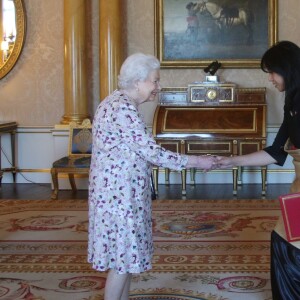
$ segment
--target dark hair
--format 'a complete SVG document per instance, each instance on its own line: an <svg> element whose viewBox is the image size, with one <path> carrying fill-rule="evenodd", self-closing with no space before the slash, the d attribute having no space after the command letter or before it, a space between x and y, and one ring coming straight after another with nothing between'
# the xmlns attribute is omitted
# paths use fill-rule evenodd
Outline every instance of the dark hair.
<svg viewBox="0 0 300 300"><path fill-rule="evenodd" d="M297 89L300 89L300 49L297 45L292 42L288 41L280 41L267 50L263 56L261 60L261 69L265 72L269 73L274 72L282 76L284 80L285 85L286 99L293 95Z"/></svg>

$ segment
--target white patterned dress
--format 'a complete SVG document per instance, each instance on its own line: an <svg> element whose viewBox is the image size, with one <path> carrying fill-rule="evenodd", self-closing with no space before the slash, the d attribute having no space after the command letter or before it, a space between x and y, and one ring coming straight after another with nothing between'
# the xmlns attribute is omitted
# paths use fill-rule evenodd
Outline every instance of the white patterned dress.
<svg viewBox="0 0 300 300"><path fill-rule="evenodd" d="M115 91L100 104L96 112L93 123L93 147L89 181L89 226L88 259L94 269L101 271L115 269L118 274L133 273L141 273L151 268L151 261L153 252L151 212L151 200L150 178L152 164L177 170L182 170L187 162L187 156L177 154L166 150L157 144L148 130L139 113L135 103L119 91Z"/></svg>

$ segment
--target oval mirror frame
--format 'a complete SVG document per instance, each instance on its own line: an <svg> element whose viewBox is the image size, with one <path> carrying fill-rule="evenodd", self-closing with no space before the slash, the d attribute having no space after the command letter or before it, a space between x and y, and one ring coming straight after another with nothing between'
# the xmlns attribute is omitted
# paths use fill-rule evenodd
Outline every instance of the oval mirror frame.
<svg viewBox="0 0 300 300"><path fill-rule="evenodd" d="M15 9L16 21L16 38L14 46L12 51L6 62L0 67L0 79L7 75L12 69L16 63L19 57L24 45L26 30L26 23L25 10L23 0L14 0Z"/></svg>

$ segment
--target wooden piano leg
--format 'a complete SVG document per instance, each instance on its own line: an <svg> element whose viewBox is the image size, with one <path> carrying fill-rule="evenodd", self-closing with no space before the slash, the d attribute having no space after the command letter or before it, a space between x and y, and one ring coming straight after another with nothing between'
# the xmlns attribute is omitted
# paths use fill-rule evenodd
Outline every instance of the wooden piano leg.
<svg viewBox="0 0 300 300"><path fill-rule="evenodd" d="M165 184L168 185L169 185L170 182L169 181L170 169L166 168L165 169Z"/></svg>
<svg viewBox="0 0 300 300"><path fill-rule="evenodd" d="M153 170L153 174L154 186L156 195L158 195L158 173L159 169L158 167L154 167Z"/></svg>
<svg viewBox="0 0 300 300"><path fill-rule="evenodd" d="M182 185L182 195L184 195L185 197L186 193L186 169L184 169L181 171Z"/></svg>
<svg viewBox="0 0 300 300"><path fill-rule="evenodd" d="M233 173L233 195L237 195L237 188L238 172L238 167L234 167L232 171Z"/></svg>
<svg viewBox="0 0 300 300"><path fill-rule="evenodd" d="M191 184L194 185L195 185L195 180L196 168L191 168L190 171L190 176Z"/></svg>
<svg viewBox="0 0 300 300"><path fill-rule="evenodd" d="M266 190L267 178L266 180L267 172L267 168L266 166L262 166L261 168L261 172L262 186L262 195L265 195L266 194Z"/></svg>

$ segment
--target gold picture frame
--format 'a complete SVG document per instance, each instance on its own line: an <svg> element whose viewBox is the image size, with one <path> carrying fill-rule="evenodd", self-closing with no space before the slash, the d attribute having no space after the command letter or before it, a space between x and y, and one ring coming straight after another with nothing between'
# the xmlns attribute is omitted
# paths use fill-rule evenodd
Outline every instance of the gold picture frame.
<svg viewBox="0 0 300 300"><path fill-rule="evenodd" d="M261 56L272 45L277 42L278 31L277 26L277 20L278 0L213 0L199 0L195 1L185 0L155 0L155 49L156 55L161 63L161 68L196 68L205 67L213 61L217 60L222 64L222 68L259 68ZM218 15L218 19L214 19L213 16L208 9L213 10L213 4L215 9L219 10ZM238 21L245 26L238 26ZM195 5L198 5L197 10Z"/></svg>

